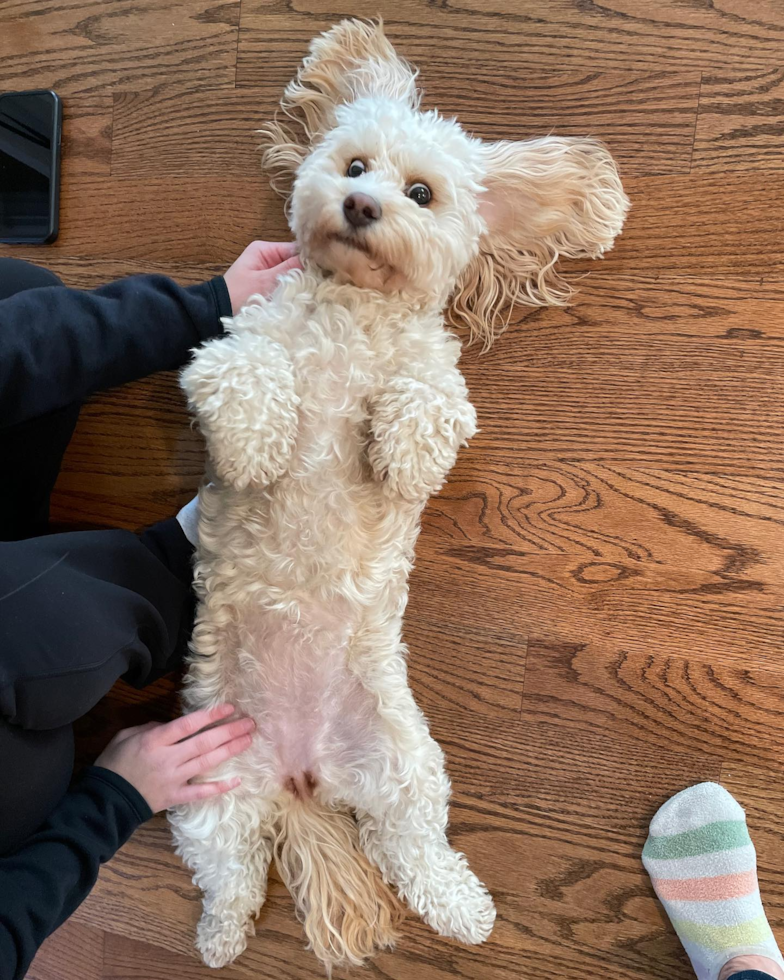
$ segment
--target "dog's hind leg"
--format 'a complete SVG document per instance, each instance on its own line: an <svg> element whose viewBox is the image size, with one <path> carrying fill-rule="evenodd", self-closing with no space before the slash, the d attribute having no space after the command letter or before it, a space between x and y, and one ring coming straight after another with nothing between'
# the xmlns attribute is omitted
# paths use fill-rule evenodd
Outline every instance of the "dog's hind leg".
<svg viewBox="0 0 784 980"><path fill-rule="evenodd" d="M178 852L194 873L193 880L203 891L203 913L197 929L196 944L205 963L211 967L222 967L231 962L245 950L248 936L254 933L253 921L265 899L269 866L272 855L277 811L275 805L265 800L232 793L226 795L174 808L169 815Z"/></svg>
<svg viewBox="0 0 784 980"><path fill-rule="evenodd" d="M452 850L446 837L450 788L442 750L429 733L426 720L416 704L406 682L403 654L397 659L398 671L386 669L375 685L372 676L363 677L364 684L379 696L379 722L386 735L383 752L347 801L356 809L361 843L367 856L379 867L386 881L396 886L402 898L437 932L471 944L485 941L493 928L495 909L489 892L470 869L465 856Z"/></svg>

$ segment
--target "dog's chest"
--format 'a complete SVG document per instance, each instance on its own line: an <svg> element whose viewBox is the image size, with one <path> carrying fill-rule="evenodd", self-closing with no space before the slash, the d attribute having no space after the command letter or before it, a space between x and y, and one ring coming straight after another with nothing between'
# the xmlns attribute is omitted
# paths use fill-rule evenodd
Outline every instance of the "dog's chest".
<svg viewBox="0 0 784 980"><path fill-rule="evenodd" d="M311 467L329 468L330 460L346 462L348 456L359 457L364 445L369 400L382 383L388 367L388 353L359 317L344 307L322 303L303 323L290 350L299 402L298 457L309 462Z"/></svg>

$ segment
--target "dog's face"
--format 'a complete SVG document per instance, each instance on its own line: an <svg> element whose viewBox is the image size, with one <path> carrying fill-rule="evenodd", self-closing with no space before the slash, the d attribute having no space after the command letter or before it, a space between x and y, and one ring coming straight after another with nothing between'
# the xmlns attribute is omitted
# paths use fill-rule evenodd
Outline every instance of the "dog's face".
<svg viewBox="0 0 784 980"><path fill-rule="evenodd" d="M466 267L477 253L483 226L477 206L481 188L477 181L477 155L475 146L456 124L431 113L416 112L403 103L369 97L336 107L336 123L299 166L291 198L290 221L305 256L341 280L385 292L401 291L426 295L443 304Z"/></svg>
<svg viewBox="0 0 784 980"><path fill-rule="evenodd" d="M515 303L564 303L572 292L554 268L558 257L598 256L608 249L621 229L628 206L614 163L606 148L596 141L550 137L531 141L487 143L467 135L456 122L420 110L415 72L396 54L379 25L347 20L315 39L296 79L288 86L281 104L286 116L300 124L304 135L298 138L277 122L267 127L266 165L277 175L294 176L288 214L304 258L339 280L441 308L448 303L453 322L465 324L488 345L504 318L501 312Z"/></svg>

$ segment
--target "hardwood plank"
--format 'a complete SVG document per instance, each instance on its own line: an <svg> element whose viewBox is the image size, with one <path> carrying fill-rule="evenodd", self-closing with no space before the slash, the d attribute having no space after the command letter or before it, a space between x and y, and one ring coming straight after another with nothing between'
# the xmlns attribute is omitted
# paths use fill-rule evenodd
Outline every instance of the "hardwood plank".
<svg viewBox="0 0 784 980"><path fill-rule="evenodd" d="M255 132L274 115L285 81L275 81L264 88L242 90L228 89L206 90L194 93L163 90L153 92L121 93L115 96L114 113L113 174L120 176L159 176L163 174L196 174L214 178L216 174L249 176L267 183L261 175L260 139Z"/></svg>
<svg viewBox="0 0 784 980"><path fill-rule="evenodd" d="M542 372L522 368L510 376L497 372L490 385L471 387L482 430L467 455L512 450L540 460L570 459L576 461L612 460L638 466L659 466L685 470L740 473L781 473L784 460L780 423L784 386L779 378L744 376L742 385L734 373L717 370L697 380L687 373L641 376L608 366L604 370L584 371L577 387L573 370Z"/></svg>
<svg viewBox="0 0 784 980"><path fill-rule="evenodd" d="M214 977L214 971L207 967L194 956L178 955L165 949L117 935L107 934L102 980L171 980L174 976L181 980L201 980L208 977ZM230 966L222 968L220 976L226 980L240 980L248 975L242 969ZM259 980L267 977L272 978L273 973L258 974Z"/></svg>
<svg viewBox="0 0 784 980"><path fill-rule="evenodd" d="M478 411L481 430L462 459L470 459L473 453L515 453L515 459L618 460L630 465L661 466L697 471L769 474L781 468L781 377L783 296L779 287L724 281L613 279L605 266L583 284L572 309L540 310L527 315L484 356L469 353L461 364Z"/></svg>
<svg viewBox="0 0 784 980"><path fill-rule="evenodd" d="M589 275L577 283L573 304L565 308L533 309L521 307L519 321L484 354L471 347L464 352L461 367L476 388L490 384L497 373L537 367L541 372L592 369L623 369L642 377L687 372L702 380L718 369L738 375L752 374L775 376L784 353L784 289L780 283L760 282L761 278L619 275L607 271L605 263L594 263Z"/></svg>
<svg viewBox="0 0 784 980"><path fill-rule="evenodd" d="M515 552L510 549L474 547L440 550L422 542L411 585L411 607L417 616L443 616L447 593L456 632L470 625L558 635L569 641L610 643L620 635L625 650L643 654L654 648L664 654L729 665L739 661L764 670L781 657L782 605L780 592L760 594L745 589L738 597L700 587L698 579L682 569L676 576L671 569L662 570L658 579L652 574L640 587L621 588L600 582L601 562L594 584L585 579L584 562L571 556L539 555Z"/></svg>
<svg viewBox="0 0 784 980"><path fill-rule="evenodd" d="M661 177L629 177L623 183L633 205L630 216L615 248L603 260L602 271L617 274L682 275L711 277L724 276L760 279L782 273L784 258L780 249L781 201L784 190L784 173L725 172L695 171L690 174ZM590 262L574 263L575 270L589 271Z"/></svg>
<svg viewBox="0 0 784 980"><path fill-rule="evenodd" d="M74 176L89 174L109 175L111 170L112 146L112 99L108 93L83 96L73 96L63 99L62 167L62 179L65 184Z"/></svg>
<svg viewBox="0 0 784 980"><path fill-rule="evenodd" d="M724 582L734 581L739 591L760 583L757 574L770 584L780 583L777 563L781 546L782 486L777 478L704 474L671 470L636 470L614 464L532 463L515 467L501 455L466 455L443 490L430 503L423 517L427 543L444 549L471 546L507 547L522 553L578 556L584 561L628 563L628 572L642 571L646 562L711 572ZM604 580L620 582L625 576L607 574ZM754 547L745 549L739 542L748 536ZM603 576L594 576L597 585Z"/></svg>
<svg viewBox="0 0 784 980"><path fill-rule="evenodd" d="M516 632L469 627L456 630L450 620L440 621L413 615L407 617L404 627L404 637L410 648L409 679L418 692L418 702L426 714L437 705L455 715L474 712L508 722L515 722L519 719L523 692L526 657L527 637Z"/></svg>
<svg viewBox="0 0 784 980"><path fill-rule="evenodd" d="M70 919L49 937L40 948L26 975L25 980L103 980L104 933L74 920Z"/></svg>
<svg viewBox="0 0 784 980"><path fill-rule="evenodd" d="M426 510L411 589L410 614L418 622L450 614L450 629L457 634L467 627L505 628L580 644L590 641L644 656L652 652L716 665L773 668L779 663L784 619L782 569L784 489L780 477L633 469L615 464L550 463L522 465L503 454L464 453L445 488ZM417 637L411 637L412 650L418 651Z"/></svg>
<svg viewBox="0 0 784 980"><path fill-rule="evenodd" d="M702 588L705 594L764 593L766 585L774 592L782 586L781 564L784 541L783 519L784 489L780 480L743 478L717 481L714 476L652 469L639 470L610 464L551 463L539 466L515 467L501 456L469 455L425 514L426 547L457 558L461 549L481 562L480 548L487 548L487 561L522 560L527 556L558 559L540 564L555 571L568 565L560 560L574 558L576 584L592 587L644 588L668 578Z"/></svg>
<svg viewBox="0 0 784 980"><path fill-rule="evenodd" d="M477 61L496 63L512 76L525 69L650 70L680 70L730 66L744 68L780 64L784 9L774 0L751 4L741 0L725 0L707 5L666 0L653 6L643 0L612 0L599 6L547 0L472 0L435 6L418 0L380 0L372 10L382 16L391 40L420 68L432 71L434 65L465 65L467 75ZM356 16L356 5L337 6L316 0L292 8L280 6L272 0L243 0L240 27L237 85L256 85L269 71L292 70L312 37L345 16Z"/></svg>
<svg viewBox="0 0 784 980"><path fill-rule="evenodd" d="M694 169L715 171L748 170L777 171L783 168L781 148L784 131L784 69L779 67L754 71L737 70L705 73L702 80L692 165Z"/></svg>
<svg viewBox="0 0 784 980"><path fill-rule="evenodd" d="M101 395L84 408L63 464L52 509L52 519L59 523L119 526L134 530L175 515L177 509L194 496L203 478L205 462L202 438L189 424L184 401L174 373L164 373Z"/></svg>
<svg viewBox="0 0 784 980"><path fill-rule="evenodd" d="M465 452L453 478L427 511L412 582L410 608L416 620L443 619L448 608L452 630L481 627L556 636L573 643L595 642L616 645L631 653L659 653L730 666L739 658L745 666L768 667L779 663L783 622L781 567L781 484L778 478L729 477L656 470L641 471L612 464L553 463L526 471L510 457Z"/></svg>
<svg viewBox="0 0 784 980"><path fill-rule="evenodd" d="M555 637L537 637L530 639L522 714L525 719L563 727L571 732L589 731L599 736L604 732L639 740L647 746L657 745L668 751L696 750L729 764L753 764L778 768L784 765L784 736L781 731L781 718L784 707L784 666L772 663L767 671L741 664L730 666L691 659L686 651L683 657L664 656L653 650L646 654L631 654L619 648L564 642Z"/></svg>
<svg viewBox="0 0 784 980"><path fill-rule="evenodd" d="M472 65L469 73L464 63L439 65L430 72L422 71L425 105L437 107L444 115L455 115L467 131L486 139L524 139L551 134L565 136L592 136L605 140L624 174L687 173L691 157L700 78L699 72L576 72L500 72L497 61Z"/></svg>
<svg viewBox="0 0 784 980"><path fill-rule="evenodd" d="M218 172L212 176L181 181L167 177L74 177L63 185L61 233L58 241L43 252L37 247L17 247L12 252L16 256L40 263L45 257L56 269L59 257L134 263L137 271L154 264L160 267L230 265L251 240L260 237L276 240L290 239L279 199L260 175L254 181L247 177L223 177Z"/></svg>
<svg viewBox="0 0 784 980"><path fill-rule="evenodd" d="M615 813L614 803L593 800L590 776L592 769L586 753L583 776L565 796L570 801L585 794L588 825L597 820L598 833L585 842L582 835L583 817L577 819L572 833L560 822L560 813L534 803L523 811L510 812L488 802L458 795L452 810L453 834L464 833L471 827L489 825L493 831L485 836L485 843L491 845L492 863L484 875L494 883L499 915L491 941L497 945L492 962L506 962L517 977L522 966L526 976L599 976L627 980L641 976L685 980L693 975L665 916L661 912L640 859L649 819L671 791L663 787L632 805L628 835L625 839L610 828L601 829L602 815ZM698 769L676 768L666 777L674 792L686 786Z"/></svg>
<svg viewBox="0 0 784 980"><path fill-rule="evenodd" d="M639 841L639 817L658 805L686 773L719 774L721 762L697 746L665 751L618 733L589 731L528 717L525 708L520 722L499 726L481 715L455 715L448 710L433 707L428 714L432 733L446 753L447 767L456 793L500 807L526 824L536 825L536 834L547 834L564 844L576 839L595 848L598 854L625 848L634 853ZM462 849L486 855L488 879L502 873L500 887L514 891L526 877L526 864L509 870L502 853L464 840L458 819L454 831Z"/></svg>
<svg viewBox="0 0 784 980"><path fill-rule="evenodd" d="M499 74L496 65L480 65L468 75L457 66L440 69L424 80L427 106L436 106L446 115L456 115L467 130L488 139L524 138L552 133L563 135L594 135L607 141L625 173L687 173L691 156L699 86L699 73L610 73L552 72L519 76L509 81ZM263 87L183 93L176 91L119 94L115 97L113 174L120 175L175 173L259 175L260 162L254 130L273 115L288 78L265 73Z"/></svg>
<svg viewBox="0 0 784 980"><path fill-rule="evenodd" d="M145 88L157 83L181 83L191 87L233 85L240 3L236 0L115 0L109 6L97 0L63 0L56 5L42 4L34 0L8 0L0 11L0 89L54 88L62 96L77 93L104 94L108 88Z"/></svg>

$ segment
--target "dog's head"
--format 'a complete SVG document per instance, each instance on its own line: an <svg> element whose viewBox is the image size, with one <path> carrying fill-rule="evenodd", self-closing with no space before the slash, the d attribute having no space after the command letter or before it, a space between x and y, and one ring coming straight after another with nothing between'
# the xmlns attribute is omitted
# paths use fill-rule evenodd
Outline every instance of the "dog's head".
<svg viewBox="0 0 784 980"><path fill-rule="evenodd" d="M603 144L589 139L547 138L521 142L485 143L466 134L456 122L420 108L415 72L395 52L379 25L351 19L313 40L310 52L281 101L284 114L300 124L300 136L277 121L266 128L265 162L277 178L295 176L289 202L289 219L305 258L343 281L384 292L399 292L430 304L450 305L451 317L488 345L513 304L565 303L571 291L553 267L559 257L598 256L608 249L621 229L628 205L614 162Z"/></svg>

